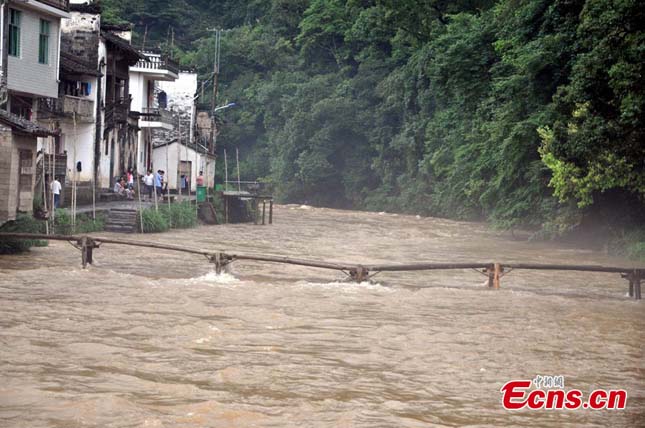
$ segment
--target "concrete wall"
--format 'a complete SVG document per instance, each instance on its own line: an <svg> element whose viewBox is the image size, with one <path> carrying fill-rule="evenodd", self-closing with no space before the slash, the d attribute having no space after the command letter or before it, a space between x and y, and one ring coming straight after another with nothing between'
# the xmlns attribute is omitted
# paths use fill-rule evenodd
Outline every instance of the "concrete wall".
<svg viewBox="0 0 645 428"><path fill-rule="evenodd" d="M36 137L19 136L13 133L10 128L0 124L0 225L7 221L15 220L17 211L26 212L31 212L33 208L33 188L35 181L36 151ZM19 192L19 150L32 150L32 184L31 189Z"/></svg>
<svg viewBox="0 0 645 428"><path fill-rule="evenodd" d="M11 7L22 12L20 45L20 57L8 56L8 86L9 90L46 97L56 98L58 94L59 42L60 18L47 15L21 6L13 2ZM40 18L50 21L49 54L49 64L40 64L38 60L39 48Z"/></svg>
<svg viewBox="0 0 645 428"><path fill-rule="evenodd" d="M82 171L76 177L77 181L88 182L93 180L93 176L95 125L86 123L78 123L76 127L76 135L74 132L74 124L68 121L60 122L60 128L63 135L63 145L67 154L67 177L70 183L73 180L77 162L81 162Z"/></svg>

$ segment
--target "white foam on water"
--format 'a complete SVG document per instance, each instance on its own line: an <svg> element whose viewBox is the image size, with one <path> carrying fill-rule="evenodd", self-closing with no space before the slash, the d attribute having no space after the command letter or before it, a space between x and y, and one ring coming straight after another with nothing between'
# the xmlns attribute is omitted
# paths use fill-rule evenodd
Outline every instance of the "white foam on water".
<svg viewBox="0 0 645 428"><path fill-rule="evenodd" d="M300 281L295 284L301 287L323 288L328 289L333 289L348 293L354 293L366 290L370 290L384 292L395 292L391 287L386 287L379 283L368 281L361 282L361 283L338 281L324 283L320 283L305 281Z"/></svg>
<svg viewBox="0 0 645 428"><path fill-rule="evenodd" d="M202 284L205 283L211 285L225 285L232 286L237 285L241 283L241 281L233 275L225 272L218 274L213 271L207 273L198 277L188 279L189 283L198 283Z"/></svg>

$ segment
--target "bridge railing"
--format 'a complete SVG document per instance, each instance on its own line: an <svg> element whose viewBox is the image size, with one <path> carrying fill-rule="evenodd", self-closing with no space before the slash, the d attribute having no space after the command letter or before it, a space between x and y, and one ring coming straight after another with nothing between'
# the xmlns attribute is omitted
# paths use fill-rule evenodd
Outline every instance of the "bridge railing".
<svg viewBox="0 0 645 428"><path fill-rule="evenodd" d="M147 242L91 236L75 236L17 233L0 233L0 240L53 240L74 242L81 251L83 268L92 263L93 250L97 248L102 244L116 244L176 251L205 256L210 262L215 264L216 272L220 273L227 265L237 260L245 260L294 265L338 271L345 273L355 282L362 282L370 279L372 275L382 272L426 271L435 270L455 270L472 269L479 270L488 276L488 288L499 289L501 277L515 270L541 270L613 273L619 274L629 282L629 296L641 301L641 282L645 275L645 268L629 268L612 266L520 263L471 262L457 263L428 263L373 265L366 265L338 262L315 261L274 255L256 255L230 254L223 251L209 251L170 244Z"/></svg>

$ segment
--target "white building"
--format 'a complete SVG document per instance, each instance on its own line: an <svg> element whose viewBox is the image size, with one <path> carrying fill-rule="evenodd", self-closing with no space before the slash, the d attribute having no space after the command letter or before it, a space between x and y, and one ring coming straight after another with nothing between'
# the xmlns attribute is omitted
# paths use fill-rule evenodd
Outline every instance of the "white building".
<svg viewBox="0 0 645 428"><path fill-rule="evenodd" d="M31 120L35 107L34 103L38 97L58 98L58 87L61 19L69 17L69 2L65 0L44 0L40 1L30 0L9 0L2 3L0 11L0 58L2 58L2 79L8 90L8 111ZM5 34L9 40L4 40Z"/></svg>
<svg viewBox="0 0 645 428"><path fill-rule="evenodd" d="M157 138L153 139L153 144L159 144L179 138L183 141L194 142L194 129L196 110L196 95L198 87L198 73L190 71L180 71L177 81L159 81L157 85L159 94L166 98L167 102L167 109L171 111L178 119L177 120L181 129L171 133L166 133L160 132L156 133Z"/></svg>
<svg viewBox="0 0 645 428"><path fill-rule="evenodd" d="M61 53L59 81L55 99L40 99L38 110L39 121L50 128L60 130L60 137L41 139L39 143L51 159L55 154L57 163L66 163L62 181L65 191L74 180L81 189L77 194L81 202L91 202L92 190L95 183L97 191L111 188L116 177L129 168L136 168L136 144L138 135L137 116L130 113L129 80L129 68L143 57L129 43L129 27L114 28L101 25L101 7L91 2L75 0L70 6L71 14L61 22ZM64 191L63 200L70 192Z"/></svg>
<svg viewBox="0 0 645 428"><path fill-rule="evenodd" d="M153 140L154 153L153 157L154 169L161 169L167 172L169 187L173 191L178 189L178 184L182 175L190 176L190 188L194 191L196 184L196 179L201 171L206 185L212 188L214 184L215 155L208 154L208 148L195 139L196 104L198 84L198 78L197 73L190 71L181 71L176 81L161 81L157 83L158 93L162 93L167 102L167 107L174 115L180 129L165 132L161 130L156 131ZM168 161L166 161L166 151L168 151Z"/></svg>
<svg viewBox="0 0 645 428"><path fill-rule="evenodd" d="M190 185L189 188L193 193L196 188L196 179L201 171L207 187L213 188L214 184L214 177L215 157L207 153L207 148L198 144L179 144L176 140L171 142L155 146L153 150L153 162L155 170L161 170L165 171L168 182L168 188L172 191L177 191L181 188L180 179L182 175L190 177L189 181Z"/></svg>
<svg viewBox="0 0 645 428"><path fill-rule="evenodd" d="M60 35L61 19L69 16L69 5L67 0L7 0L0 3L0 177L0 223L15 219L18 212L31 212L34 198L42 192L35 187L37 163L37 138L57 134L56 132L36 124L38 99L42 97L57 99L60 55Z"/></svg>
<svg viewBox="0 0 645 428"><path fill-rule="evenodd" d="M138 137L137 160L137 170L141 172L153 168L160 169L152 162L152 143L154 131L159 130L172 131L175 127L175 120L166 107L165 100L159 100L155 87L156 82L173 82L179 78L179 66L170 59L156 52L146 51L142 54L147 58L130 67L129 75L130 81L130 94L132 98L131 110L141 113L138 126L141 130Z"/></svg>

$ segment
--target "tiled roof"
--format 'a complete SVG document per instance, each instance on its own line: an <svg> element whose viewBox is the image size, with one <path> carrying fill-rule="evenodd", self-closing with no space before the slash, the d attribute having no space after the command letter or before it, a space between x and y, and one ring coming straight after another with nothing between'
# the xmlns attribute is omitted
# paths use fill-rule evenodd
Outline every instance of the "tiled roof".
<svg viewBox="0 0 645 428"><path fill-rule="evenodd" d="M101 31L101 36L109 43L124 51L125 53L130 55L131 57L136 58L135 62L141 59L146 60L148 59L137 50L126 40L118 36L107 31Z"/></svg>
<svg viewBox="0 0 645 428"><path fill-rule="evenodd" d="M61 52L61 66L63 73L81 75L97 76L101 76L101 74L89 64L81 60L77 57L68 53Z"/></svg>
<svg viewBox="0 0 645 428"><path fill-rule="evenodd" d="M0 122L10 127L13 131L38 137L57 136L59 131L52 131L26 119L16 115L0 109Z"/></svg>

